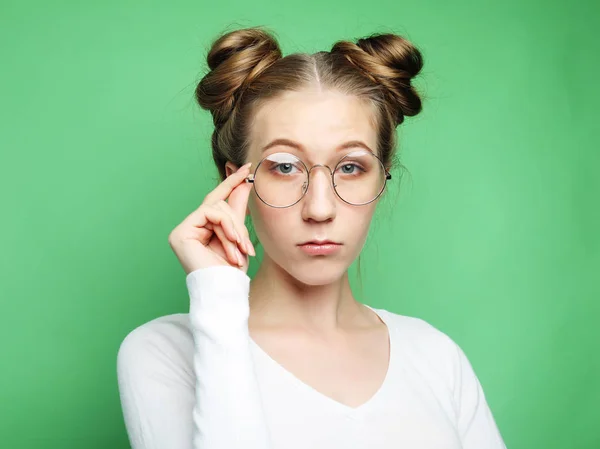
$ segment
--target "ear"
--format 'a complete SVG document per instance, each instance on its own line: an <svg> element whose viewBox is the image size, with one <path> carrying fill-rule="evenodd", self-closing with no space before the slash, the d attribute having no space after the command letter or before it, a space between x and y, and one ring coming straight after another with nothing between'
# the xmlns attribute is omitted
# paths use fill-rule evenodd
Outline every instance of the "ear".
<svg viewBox="0 0 600 449"><path fill-rule="evenodd" d="M238 168L233 162L229 161L225 164L225 168L226 176L228 177L233 173L234 173L238 170L239 166Z"/></svg>

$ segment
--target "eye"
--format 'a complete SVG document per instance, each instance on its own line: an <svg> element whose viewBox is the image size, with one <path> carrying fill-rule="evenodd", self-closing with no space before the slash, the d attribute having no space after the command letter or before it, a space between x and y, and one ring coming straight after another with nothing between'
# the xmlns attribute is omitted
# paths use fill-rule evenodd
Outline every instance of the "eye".
<svg viewBox="0 0 600 449"><path fill-rule="evenodd" d="M341 173L341 174L350 175L358 175L359 173L360 172L365 171L360 166L355 163L348 163L340 166L339 169Z"/></svg>
<svg viewBox="0 0 600 449"><path fill-rule="evenodd" d="M281 174L287 175L288 174L292 174L294 169L296 168L293 163L278 163L273 166L271 170L276 171L276 173Z"/></svg>
<svg viewBox="0 0 600 449"><path fill-rule="evenodd" d="M356 166L352 164L346 164L341 167L342 168L342 172L347 173L345 174L353 173Z"/></svg>

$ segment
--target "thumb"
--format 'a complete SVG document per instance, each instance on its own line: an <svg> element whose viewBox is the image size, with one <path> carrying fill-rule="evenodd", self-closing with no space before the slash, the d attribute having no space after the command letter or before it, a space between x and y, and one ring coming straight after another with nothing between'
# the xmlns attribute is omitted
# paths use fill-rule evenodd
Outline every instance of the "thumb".
<svg viewBox="0 0 600 449"><path fill-rule="evenodd" d="M241 223L245 223L244 222L246 215L248 201L249 199L249 195L254 184L250 183L242 182L232 191L228 198L228 203L232 210L235 216L239 219Z"/></svg>

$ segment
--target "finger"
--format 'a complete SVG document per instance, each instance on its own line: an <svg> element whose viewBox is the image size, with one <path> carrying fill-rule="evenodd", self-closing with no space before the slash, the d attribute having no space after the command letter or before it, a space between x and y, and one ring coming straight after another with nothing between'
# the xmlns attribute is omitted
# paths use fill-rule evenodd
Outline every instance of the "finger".
<svg viewBox="0 0 600 449"><path fill-rule="evenodd" d="M248 163L239 168L237 171L229 176L223 181L212 191L204 198L203 204L213 204L217 202L226 200L231 193L236 187L245 180L249 173L251 163Z"/></svg>
<svg viewBox="0 0 600 449"><path fill-rule="evenodd" d="M228 239L222 227L217 226L213 229L215 233L219 239L229 259L230 263L236 266L242 267L244 263L244 257L237 248L237 244Z"/></svg>
<svg viewBox="0 0 600 449"><path fill-rule="evenodd" d="M233 241L237 241L237 236L232 218L226 213L220 209L213 206L202 205L190 214L183 220L182 225L208 229L207 224L211 223L223 227L228 238Z"/></svg>
<svg viewBox="0 0 600 449"><path fill-rule="evenodd" d="M230 217L236 232L239 237L240 237L238 241L239 247L243 252L253 256L257 255L250 240L248 231L245 225L243 220L239 220L239 218L235 216L233 210L228 203L222 201L213 206L221 210Z"/></svg>
<svg viewBox="0 0 600 449"><path fill-rule="evenodd" d="M207 207L207 216L210 220L211 223L218 225L223 228L228 239L232 241L235 245L240 239L240 237L235 226L234 221L230 215L225 211L220 208L215 206L216 207Z"/></svg>
<svg viewBox="0 0 600 449"><path fill-rule="evenodd" d="M236 186L232 191L227 200L227 203L231 209L234 217L241 223L244 223L250 193L253 187L253 183L243 183Z"/></svg>

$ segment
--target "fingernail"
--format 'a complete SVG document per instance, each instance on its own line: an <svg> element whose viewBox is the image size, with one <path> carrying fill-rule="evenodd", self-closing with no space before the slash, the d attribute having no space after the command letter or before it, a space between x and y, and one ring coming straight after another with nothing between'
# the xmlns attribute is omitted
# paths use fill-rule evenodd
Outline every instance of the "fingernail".
<svg viewBox="0 0 600 449"><path fill-rule="evenodd" d="M252 244L250 240L246 240L246 247L248 251L249 254L253 256L256 256L256 254Z"/></svg>
<svg viewBox="0 0 600 449"><path fill-rule="evenodd" d="M237 243L240 244L242 243L242 241L239 234L238 233L234 228L234 233L236 237Z"/></svg>
<svg viewBox="0 0 600 449"><path fill-rule="evenodd" d="M237 256L240 267L244 265L244 258L240 251L239 250L235 250L237 251Z"/></svg>

